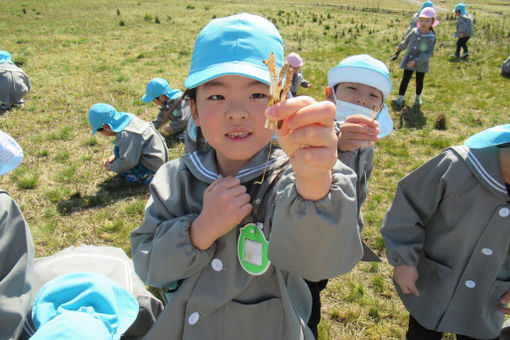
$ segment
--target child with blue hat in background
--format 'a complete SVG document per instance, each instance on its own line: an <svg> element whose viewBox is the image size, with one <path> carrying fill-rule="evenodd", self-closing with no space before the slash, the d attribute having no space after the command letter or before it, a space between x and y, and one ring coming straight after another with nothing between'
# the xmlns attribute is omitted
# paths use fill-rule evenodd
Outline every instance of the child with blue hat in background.
<svg viewBox="0 0 510 340"><path fill-rule="evenodd" d="M143 224L131 233L131 245L135 270L146 284L165 289L178 285L147 338L196 339L247 339L312 340L314 336L306 325L310 315L312 300L303 278L315 281L340 275L352 269L362 256L362 248L356 223L355 178L353 171L337 160L337 138L334 132L334 105L327 101L317 102L310 97L301 96L292 98L268 108L270 72L263 62L273 53L277 67L283 67L283 40L274 24L260 16L244 13L213 20L202 29L195 42L189 75L184 83L191 96L192 117L198 129L198 140L204 139L208 146L169 162L159 169L149 187L151 195L147 204ZM271 142L276 131L265 128L266 119L283 122L276 134L280 148L274 148Z"/></svg>
<svg viewBox="0 0 510 340"><path fill-rule="evenodd" d="M407 339L441 339L443 332L456 333L458 339L497 339L506 313L510 315L510 310L507 305L510 299L510 123L487 129L468 138L463 145L448 148L401 180L398 185L396 196L384 219L381 231L387 251L388 262L395 267L393 276L396 288L410 315Z"/></svg>
<svg viewBox="0 0 510 340"><path fill-rule="evenodd" d="M32 279L34 255L34 245L29 227L18 205L6 191L0 190L0 339L16 339L22 330L23 323L30 308L32 296ZM4 175L15 169L21 162L23 158L23 151L17 142L10 136L4 132L0 130L0 175Z"/></svg>
<svg viewBox="0 0 510 340"><path fill-rule="evenodd" d="M4 113L14 106L20 107L24 105L23 97L31 90L31 86L30 79L26 73L11 60L11 56L9 52L0 49L0 100L1 104L0 113Z"/></svg>
<svg viewBox="0 0 510 340"><path fill-rule="evenodd" d="M134 183L150 183L155 173L161 165L168 161L168 149L165 140L152 124L144 121L132 114L123 112L117 112L115 108L107 104L99 103L94 105L90 108L88 117L92 130L92 136L97 132L107 137L115 137L114 144L114 154L103 161L103 164L106 170L115 172L125 177L127 182Z"/></svg>
<svg viewBox="0 0 510 340"><path fill-rule="evenodd" d="M336 114L335 131L338 137L338 157L341 162L351 168L357 175L356 185L357 219L360 232L363 226L361 207L367 197L368 189L368 181L372 172L374 152L372 143L389 135L393 128L393 122L388 113L388 107L384 103L391 91L392 85L386 65L381 61L365 54L346 57L335 67L328 71L328 86L325 91L326 99L336 104ZM315 282L307 281L313 300L312 314L308 324L315 336L317 337L321 309L320 292L326 287L328 279ZM367 261L381 261L364 242L363 244L364 254L362 260Z"/></svg>
<svg viewBox="0 0 510 340"><path fill-rule="evenodd" d="M185 96L183 96L183 92L177 89L173 89L169 86L168 81L162 78L153 78L146 86L146 92L142 99L143 102L147 103L152 102L161 108L156 119L152 121L157 130L169 120L171 121L165 131L176 136L185 131L191 114L189 103L189 99Z"/></svg>
<svg viewBox="0 0 510 340"><path fill-rule="evenodd" d="M89 272L77 272L62 275L46 283L37 294L32 307L32 321L36 330L30 340L81 340L85 339L96 340L119 340L126 331L136 319L139 311L139 306L135 297L116 282L102 274Z"/></svg>
<svg viewBox="0 0 510 340"><path fill-rule="evenodd" d="M474 33L473 17L467 12L466 7L464 3L458 3L452 11L457 16L456 27L456 31L453 36L458 39L456 43L456 50L454 55L455 59L461 57L466 59L469 55L467 44L468 41ZM463 53L460 57L460 51L462 47Z"/></svg>

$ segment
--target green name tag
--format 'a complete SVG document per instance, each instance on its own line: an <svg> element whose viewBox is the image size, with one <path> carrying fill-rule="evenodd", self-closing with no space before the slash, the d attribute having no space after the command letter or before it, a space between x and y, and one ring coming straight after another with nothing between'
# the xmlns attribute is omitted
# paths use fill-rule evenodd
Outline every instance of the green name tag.
<svg viewBox="0 0 510 340"><path fill-rule="evenodd" d="M248 273L255 276L264 274L267 270L269 268L270 262L268 258L268 243L260 227L252 223L249 223L240 229L240 232L238 240L238 257L241 267Z"/></svg>

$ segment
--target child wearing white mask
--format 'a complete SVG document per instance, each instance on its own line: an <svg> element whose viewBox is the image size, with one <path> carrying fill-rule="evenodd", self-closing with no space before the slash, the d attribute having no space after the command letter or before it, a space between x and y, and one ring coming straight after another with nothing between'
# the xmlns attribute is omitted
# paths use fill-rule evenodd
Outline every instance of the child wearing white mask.
<svg viewBox="0 0 510 340"><path fill-rule="evenodd" d="M328 72L328 86L325 91L326 98L336 104L336 114L335 131L338 136L338 158L356 173L357 219L360 232L363 226L361 207L367 196L367 183L372 170L374 151L372 143L390 134L393 128L393 123L388 113L388 109L384 102L390 93L392 86L388 69L384 63L368 55L364 54L347 57ZM317 338L320 319L320 293L326 286L328 279L316 282L307 281L313 300L312 312L308 325ZM362 260L367 261L380 261L376 255L363 243L364 254Z"/></svg>

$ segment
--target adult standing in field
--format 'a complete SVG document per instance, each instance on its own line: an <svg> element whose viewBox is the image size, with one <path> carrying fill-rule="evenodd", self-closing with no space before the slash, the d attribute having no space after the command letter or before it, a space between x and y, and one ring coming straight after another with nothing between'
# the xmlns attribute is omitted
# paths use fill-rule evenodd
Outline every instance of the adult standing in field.
<svg viewBox="0 0 510 340"><path fill-rule="evenodd" d="M34 249L32 238L29 227L18 205L9 195L6 191L0 190L0 339L16 339L22 330L22 326L30 306L32 295L32 280ZM19 165L23 158L23 151L13 138L0 130L0 175L4 175L13 170Z"/></svg>
<svg viewBox="0 0 510 340"><path fill-rule="evenodd" d="M467 11L464 3L460 3L456 5L453 11L457 17L456 26L456 31L453 36L458 39L456 45L456 50L454 55L455 59L460 57L460 53L461 47L463 50L462 58L467 58L469 55L467 44L468 41L474 32L473 18Z"/></svg>
<svg viewBox="0 0 510 340"><path fill-rule="evenodd" d="M11 60L11 56L9 52L0 49L0 98L1 104L0 113L3 113L9 110L14 106L20 107L24 105L24 101L23 98L31 89L30 79L26 73Z"/></svg>
<svg viewBox="0 0 510 340"><path fill-rule="evenodd" d="M399 93L399 97L393 102L400 108L403 106L404 96L413 73L416 72L416 88L415 105L421 105L422 101L421 96L425 74L429 71L429 60L433 54L436 42L436 36L433 27L439 24L435 9L431 7L427 7L420 12L417 27L410 31L396 49L397 53L402 50L407 49L406 53L402 59L400 66L404 71L403 77L400 84Z"/></svg>

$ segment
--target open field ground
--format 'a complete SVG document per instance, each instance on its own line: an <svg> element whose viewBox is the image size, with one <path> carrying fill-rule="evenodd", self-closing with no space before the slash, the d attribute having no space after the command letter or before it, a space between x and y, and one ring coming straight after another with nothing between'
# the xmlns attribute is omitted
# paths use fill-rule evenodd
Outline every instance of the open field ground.
<svg viewBox="0 0 510 340"><path fill-rule="evenodd" d="M0 0L0 49L7 50L31 78L33 90L27 97L25 106L0 117L0 128L13 136L25 150L25 160L13 173L0 178L0 186L10 192L20 205L33 233L37 256L45 256L71 245L90 244L119 246L130 254L129 233L143 221L145 203L148 197L146 185L129 186L103 169L101 161L112 153L111 141L101 136L91 137L86 113L93 103L106 102L125 112L133 112L143 119L152 120L157 114L156 106L141 101L147 81L156 76L168 79L172 87L182 88L188 71L195 37L199 31L210 19L246 11L267 17L277 25L284 39L286 52L296 51L306 60L302 71L314 87L299 92L323 100L327 71L348 55L367 53L386 62L390 69L393 90L388 102L396 131L376 145L374 169L370 181L368 198L363 208L365 224L362 237L383 259L382 264L360 263L350 274L331 280L323 294L323 320L320 326L321 339L402 339L407 325L407 314L393 288L390 267L385 259L383 243L379 231L383 217L393 198L398 180L449 145L461 144L469 135L492 126L510 122L510 80L501 77L499 67L510 53L510 2L502 0L466 1L469 12L475 16L475 36L469 42L471 56L468 61L459 62L449 58L455 48L455 20L451 10L458 1L448 0L438 1L440 25L435 28L438 40L431 62L431 72L426 75L421 109L394 110L389 103L397 94L402 73L397 62L388 61L407 28L411 15L419 9L421 1L329 0L261 1L63 0ZM178 157L184 148L179 142L169 139L170 158ZM408 102L414 102L414 79L405 95ZM437 129L440 114L446 119L446 129Z"/></svg>

